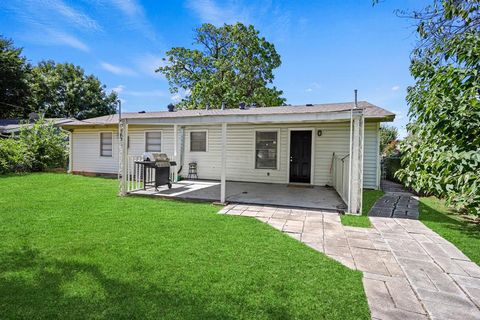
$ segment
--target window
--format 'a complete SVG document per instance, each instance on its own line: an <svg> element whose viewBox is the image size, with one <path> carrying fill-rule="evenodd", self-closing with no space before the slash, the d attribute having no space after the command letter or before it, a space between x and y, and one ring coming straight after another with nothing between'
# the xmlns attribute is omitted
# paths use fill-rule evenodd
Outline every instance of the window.
<svg viewBox="0 0 480 320"><path fill-rule="evenodd" d="M112 157L113 152L112 151L112 135L114 135L110 132L104 132L100 133L100 156L108 157Z"/></svg>
<svg viewBox="0 0 480 320"><path fill-rule="evenodd" d="M157 131L159 132L146 132L145 135L145 148L146 152L161 152L161 132Z"/></svg>
<svg viewBox="0 0 480 320"><path fill-rule="evenodd" d="M199 131L195 132L190 132L190 151L195 152L206 152L207 150L207 132L205 131Z"/></svg>
<svg viewBox="0 0 480 320"><path fill-rule="evenodd" d="M278 139L278 132L274 131L264 131L266 132L257 131L255 137L255 169L277 169L277 161Z"/></svg>

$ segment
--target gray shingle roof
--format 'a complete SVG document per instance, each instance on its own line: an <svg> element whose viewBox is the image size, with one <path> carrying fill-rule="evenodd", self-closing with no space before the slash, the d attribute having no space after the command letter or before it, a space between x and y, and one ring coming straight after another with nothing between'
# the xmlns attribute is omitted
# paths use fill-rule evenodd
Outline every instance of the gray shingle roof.
<svg viewBox="0 0 480 320"><path fill-rule="evenodd" d="M122 118L129 119L137 119L142 118L146 119L157 118L180 118L185 117L208 116L243 115L262 115L285 114L301 114L314 113L333 112L348 111L354 106L353 102L345 103L316 104L309 106L304 105L272 107L252 108L243 110L239 109L228 109L224 110L218 109L213 109L179 110L172 112L165 111L138 113L130 112L122 114ZM395 114L365 101L359 101L358 107L364 109L365 118L376 119L393 119ZM105 125L118 123L118 114L93 118L80 121L77 120L66 124L68 126L97 125Z"/></svg>
<svg viewBox="0 0 480 320"><path fill-rule="evenodd" d="M21 119L0 119L0 133L10 133L17 132L19 131L21 126L26 124L27 120ZM51 121L56 125L60 125L74 121L72 119L64 118L45 118L46 121ZM29 125L33 124L33 122L35 122L30 120L28 124Z"/></svg>

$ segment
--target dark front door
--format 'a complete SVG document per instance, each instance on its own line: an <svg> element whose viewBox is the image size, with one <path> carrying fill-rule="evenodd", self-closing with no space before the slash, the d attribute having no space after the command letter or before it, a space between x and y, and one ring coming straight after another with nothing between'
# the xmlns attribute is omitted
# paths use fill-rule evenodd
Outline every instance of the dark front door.
<svg viewBox="0 0 480 320"><path fill-rule="evenodd" d="M311 177L311 163L312 141L312 131L291 131L290 142L290 182L310 183Z"/></svg>

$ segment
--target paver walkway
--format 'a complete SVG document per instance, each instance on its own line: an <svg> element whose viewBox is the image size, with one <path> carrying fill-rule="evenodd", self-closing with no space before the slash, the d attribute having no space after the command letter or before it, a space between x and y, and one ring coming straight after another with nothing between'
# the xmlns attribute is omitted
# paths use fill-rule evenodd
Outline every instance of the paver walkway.
<svg viewBox="0 0 480 320"><path fill-rule="evenodd" d="M363 283L373 319L480 319L480 268L454 246L417 220L376 217L371 217L373 228L343 227L337 214L318 211L232 204L223 208L219 213L252 217L262 221L353 269L359 270L364 273Z"/></svg>

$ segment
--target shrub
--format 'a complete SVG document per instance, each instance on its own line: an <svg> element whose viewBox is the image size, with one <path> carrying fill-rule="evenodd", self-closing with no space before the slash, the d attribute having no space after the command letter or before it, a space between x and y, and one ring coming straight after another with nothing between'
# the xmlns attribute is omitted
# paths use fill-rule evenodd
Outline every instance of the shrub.
<svg viewBox="0 0 480 320"><path fill-rule="evenodd" d="M3 174L11 172L24 172L30 170L31 159L30 155L27 150L26 146L13 138L7 139L0 139L0 173Z"/></svg>
<svg viewBox="0 0 480 320"><path fill-rule="evenodd" d="M7 139L0 140L0 173L14 172L41 171L51 168L65 167L68 158L67 147L67 135L58 128L52 123L41 118L31 126L27 125L22 125L18 136L13 136Z"/></svg>

